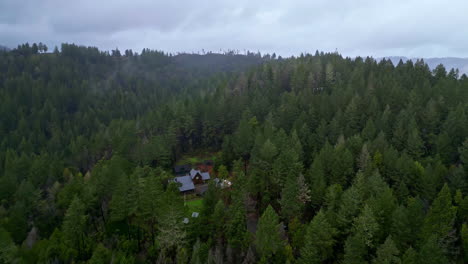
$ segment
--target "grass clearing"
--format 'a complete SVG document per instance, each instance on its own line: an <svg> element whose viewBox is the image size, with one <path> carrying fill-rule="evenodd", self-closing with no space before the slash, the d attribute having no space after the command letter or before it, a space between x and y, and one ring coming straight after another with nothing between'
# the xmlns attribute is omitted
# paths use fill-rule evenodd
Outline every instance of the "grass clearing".
<svg viewBox="0 0 468 264"><path fill-rule="evenodd" d="M205 161L206 160L211 160L213 161L217 159L218 153L214 152L204 151L197 151L199 152L188 153L182 156L176 163L178 165L191 164L193 165L197 163L201 163Z"/></svg>
<svg viewBox="0 0 468 264"><path fill-rule="evenodd" d="M191 215L192 212L200 212L202 208L202 206L203 198L198 198L188 201L187 200L185 205L189 214Z"/></svg>

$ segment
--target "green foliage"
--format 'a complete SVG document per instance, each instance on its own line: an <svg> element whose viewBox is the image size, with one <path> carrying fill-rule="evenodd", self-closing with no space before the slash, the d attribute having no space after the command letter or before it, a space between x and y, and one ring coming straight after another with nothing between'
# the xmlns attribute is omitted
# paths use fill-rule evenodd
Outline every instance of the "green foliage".
<svg viewBox="0 0 468 264"><path fill-rule="evenodd" d="M222 165L218 168L218 177L221 179L227 179L229 175L228 171L226 166Z"/></svg>
<svg viewBox="0 0 468 264"><path fill-rule="evenodd" d="M430 264L443 263L449 263L449 262L440 246L439 245L437 235L432 235L434 236L430 236L422 246L419 253L419 263L426 263Z"/></svg>
<svg viewBox="0 0 468 264"><path fill-rule="evenodd" d="M296 178L288 178L281 194L281 198L280 202L281 206L281 213L284 218L288 220L295 216L300 215L303 207L304 206L299 199L299 187Z"/></svg>
<svg viewBox="0 0 468 264"><path fill-rule="evenodd" d="M80 258L86 249L85 238L85 230L87 218L85 214L85 209L83 204L81 200L77 197L75 197L69 207L65 215L63 222L62 229L63 235L63 239L69 250L73 258L77 257Z"/></svg>
<svg viewBox="0 0 468 264"><path fill-rule="evenodd" d="M301 257L299 261L301 263L323 263L332 258L333 254L333 248L336 242L334 238L337 232L335 228L334 228L329 224L323 211L319 211L317 215L313 219L310 223L307 229L307 233L304 239L305 240L304 245L301 249Z"/></svg>
<svg viewBox="0 0 468 264"><path fill-rule="evenodd" d="M17 248L10 235L7 231L2 228L0 228L0 263L12 263L16 261Z"/></svg>
<svg viewBox="0 0 468 264"><path fill-rule="evenodd" d="M324 171L322 163L319 159L315 159L310 168L308 172L308 177L310 185L310 193L311 205L315 208L319 208L323 203L326 190L327 186L325 179Z"/></svg>
<svg viewBox="0 0 468 264"><path fill-rule="evenodd" d="M17 49L0 53L0 262L79 263L135 263L143 261L158 263L218 262L237 263L293 263L296 257L302 263L400 263L466 263L466 221L468 214L467 117L468 79L439 65L433 73L422 60L394 64L385 59L377 61L371 58L344 58L338 54L319 52L288 58L251 53L240 55L233 51L225 54L171 54L147 49L138 54L130 50L100 51L96 48L65 44L49 53L43 43L19 45ZM203 199L186 203L172 179L173 164L200 163L207 159L213 160L218 177L232 180L232 187L221 189L210 186ZM283 229L273 208L277 208L287 227ZM191 211L201 212L199 218L191 217Z"/></svg>
<svg viewBox="0 0 468 264"><path fill-rule="evenodd" d="M168 187L162 198L163 208L164 213L160 219L160 223L158 227L159 232L157 237L158 243L161 249L166 256L172 256L173 252L179 247L185 243L186 233L182 225L183 211L183 204L182 199L179 195L177 189L173 187L172 188ZM170 184L173 186L175 184Z"/></svg>
<svg viewBox="0 0 468 264"><path fill-rule="evenodd" d="M464 165L468 167L468 138L466 139L465 139L462 146L460 147L459 148L460 159L464 164Z"/></svg>
<svg viewBox="0 0 468 264"><path fill-rule="evenodd" d="M268 206L260 218L258 224L255 241L256 248L260 255L262 259L266 260L271 258L275 255L279 253L283 246L284 242L280 235L281 225L280 225L278 216L272 207Z"/></svg>
<svg viewBox="0 0 468 264"><path fill-rule="evenodd" d="M418 256L417 252L411 247L409 247L404 254L402 258L402 264L414 264L419 263Z"/></svg>
<svg viewBox="0 0 468 264"><path fill-rule="evenodd" d="M467 262L468 260L468 226L466 223L462 225L461 232L461 238L463 247L463 251L464 261Z"/></svg>
<svg viewBox="0 0 468 264"><path fill-rule="evenodd" d="M92 256L88 262L88 263L93 264L106 263L110 262L111 258L111 254L110 250L109 250L101 244L98 244L95 248L93 253Z"/></svg>
<svg viewBox="0 0 468 264"><path fill-rule="evenodd" d="M382 245L378 248L376 253L376 257L373 261L373 263L392 264L397 264L401 263L401 261L399 257L398 258L399 252L399 251L395 245L391 237L392 236L389 236Z"/></svg>
<svg viewBox="0 0 468 264"><path fill-rule="evenodd" d="M434 201L424 221L422 229L422 237L425 239L429 239L430 237L434 237L439 240L442 240L446 238L454 228L454 222L457 210L457 208L452 204L452 200L450 191L447 185L444 186L439 193L438 196Z"/></svg>
<svg viewBox="0 0 468 264"><path fill-rule="evenodd" d="M229 245L236 249L242 249L246 247L247 239L247 228L246 224L245 211L242 205L234 204L229 211L229 219L227 223L227 228L226 233Z"/></svg>

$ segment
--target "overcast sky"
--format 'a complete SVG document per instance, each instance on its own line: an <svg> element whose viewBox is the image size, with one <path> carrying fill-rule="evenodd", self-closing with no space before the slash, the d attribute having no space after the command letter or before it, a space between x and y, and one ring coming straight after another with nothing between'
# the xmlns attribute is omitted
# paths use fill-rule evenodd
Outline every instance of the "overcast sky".
<svg viewBox="0 0 468 264"><path fill-rule="evenodd" d="M297 55L302 52L337 51L346 56L367 55L378 56L441 57L451 56L468 57L468 0L462 0L314 0L286 1L240 0L101 0L0 0L0 45L15 47L18 43L43 41L50 48L63 42L94 46L109 50L117 47L121 50L129 48L139 52L143 47L173 52L184 51L188 52L206 50L216 51L229 49L258 51L279 54L284 56Z"/></svg>

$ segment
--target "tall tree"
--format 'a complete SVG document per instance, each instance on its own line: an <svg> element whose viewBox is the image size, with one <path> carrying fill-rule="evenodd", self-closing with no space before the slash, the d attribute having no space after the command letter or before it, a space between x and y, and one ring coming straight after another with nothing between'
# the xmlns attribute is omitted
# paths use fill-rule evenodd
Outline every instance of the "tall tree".
<svg viewBox="0 0 468 264"><path fill-rule="evenodd" d="M390 235L385 241L377 250L376 254L376 258L374 258L373 263L392 264L400 264L401 262L400 258L398 257L399 253L399 251L393 241Z"/></svg>
<svg viewBox="0 0 468 264"><path fill-rule="evenodd" d="M273 208L269 205L263 213L259 220L256 235L255 242L256 248L258 251L263 262L272 258L281 251L285 243L281 237L280 232L281 226L279 222L279 218Z"/></svg>
<svg viewBox="0 0 468 264"><path fill-rule="evenodd" d="M65 243L69 246L70 253L73 258L80 258L86 249L86 244L85 234L87 217L85 214L85 210L84 205L81 200L77 197L75 197L69 207L66 213L64 218L62 227L64 239Z"/></svg>
<svg viewBox="0 0 468 264"><path fill-rule="evenodd" d="M441 249L448 253L448 252L452 250L453 244L452 237L454 229L454 225L457 208L453 205L450 191L446 183L432 204L430 209L425 219L422 228L422 238L430 244L426 245L429 247L434 243L442 244Z"/></svg>
<svg viewBox="0 0 468 264"><path fill-rule="evenodd" d="M329 224L324 213L321 209L317 214L312 220L307 228L307 232L304 239L305 241L303 246L301 249L301 256L299 260L300 263L323 263L329 260L333 257L333 248L336 242L335 237L338 231Z"/></svg>

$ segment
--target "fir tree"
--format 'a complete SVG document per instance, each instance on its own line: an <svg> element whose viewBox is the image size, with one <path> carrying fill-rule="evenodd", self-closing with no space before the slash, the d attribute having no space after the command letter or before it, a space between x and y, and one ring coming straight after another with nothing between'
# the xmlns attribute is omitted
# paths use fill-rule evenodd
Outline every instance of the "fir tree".
<svg viewBox="0 0 468 264"><path fill-rule="evenodd" d="M75 197L69 207L65 215L62 227L63 234L64 240L71 250L76 253L71 254L78 258L84 253L85 247L85 232L87 217L85 214L85 209L83 204L79 198Z"/></svg>
<svg viewBox="0 0 468 264"><path fill-rule="evenodd" d="M262 259L267 260L271 258L276 254L282 249L284 244L282 239L280 235L280 225L278 216L270 204L259 219L255 242L256 247Z"/></svg>
<svg viewBox="0 0 468 264"><path fill-rule="evenodd" d="M392 236L389 236L382 245L378 248L376 253L376 257L373 261L373 263L392 264L400 264L401 262L400 258L398 257L399 253L399 251L395 245L391 237Z"/></svg>
<svg viewBox="0 0 468 264"><path fill-rule="evenodd" d="M305 241L304 245L301 249L301 256L299 260L300 263L323 263L330 259L333 255L333 248L336 242L334 238L337 232L328 222L326 218L325 214L321 209L313 219L308 226L306 235L304 239Z"/></svg>

